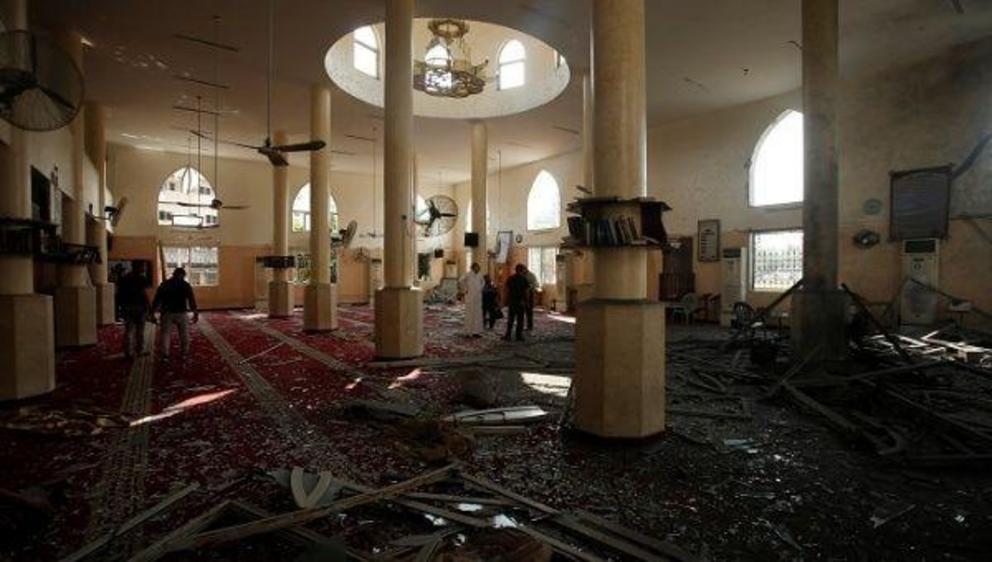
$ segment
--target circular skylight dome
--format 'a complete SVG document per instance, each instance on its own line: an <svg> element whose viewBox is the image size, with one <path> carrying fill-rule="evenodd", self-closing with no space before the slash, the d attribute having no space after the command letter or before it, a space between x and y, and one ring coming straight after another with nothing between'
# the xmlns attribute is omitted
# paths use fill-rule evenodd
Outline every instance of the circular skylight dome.
<svg viewBox="0 0 992 562"><path fill-rule="evenodd" d="M566 60L547 44L522 32L494 24L468 20L436 20L432 18L416 18L413 24L413 48L415 68L414 114L426 117L465 119L498 117L523 112L550 102L563 92L570 79L570 71ZM336 41L326 53L324 62L327 74L342 90L371 105L383 107L384 47L385 38L384 23L357 28ZM438 36L437 31L453 28L442 23L452 21L467 24L467 32L453 39ZM458 88L460 78L465 87Z"/></svg>

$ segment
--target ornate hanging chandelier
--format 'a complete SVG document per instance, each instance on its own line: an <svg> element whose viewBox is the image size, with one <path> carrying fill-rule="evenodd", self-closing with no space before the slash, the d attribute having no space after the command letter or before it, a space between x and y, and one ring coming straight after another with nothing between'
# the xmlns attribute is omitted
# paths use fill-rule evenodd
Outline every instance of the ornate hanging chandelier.
<svg viewBox="0 0 992 562"><path fill-rule="evenodd" d="M488 59L477 65L472 64L468 47L464 39L470 29L466 21L453 19L433 19L427 24L432 36L428 44L423 61L415 60L414 88L432 96L462 98L481 93L486 85L485 69L488 64Z"/></svg>

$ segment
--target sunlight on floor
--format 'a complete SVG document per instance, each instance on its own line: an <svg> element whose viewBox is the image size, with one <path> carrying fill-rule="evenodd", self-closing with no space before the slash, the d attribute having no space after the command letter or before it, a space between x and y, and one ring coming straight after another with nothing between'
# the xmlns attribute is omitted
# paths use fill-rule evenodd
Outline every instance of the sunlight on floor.
<svg viewBox="0 0 992 562"><path fill-rule="evenodd" d="M190 398L166 408L159 413L151 415L135 420L130 423L132 427L164 419L180 413L188 409L221 399L235 392L235 388L226 390L203 394Z"/></svg>

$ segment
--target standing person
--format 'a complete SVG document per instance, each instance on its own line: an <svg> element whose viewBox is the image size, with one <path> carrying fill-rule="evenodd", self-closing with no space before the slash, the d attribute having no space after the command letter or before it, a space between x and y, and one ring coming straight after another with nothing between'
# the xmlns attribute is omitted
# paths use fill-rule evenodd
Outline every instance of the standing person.
<svg viewBox="0 0 992 562"><path fill-rule="evenodd" d="M530 291L530 284L526 276L526 267L518 263L515 268L515 273L508 278L506 286L508 296L509 312L506 334L503 339L509 341L516 322L516 340L523 341L524 318Z"/></svg>
<svg viewBox="0 0 992 562"><path fill-rule="evenodd" d="M499 296L497 287L492 282L490 275L486 274L484 277L484 286L482 292L483 318L487 329L493 329L496 321L503 316L498 301Z"/></svg>
<svg viewBox="0 0 992 562"><path fill-rule="evenodd" d="M473 263L469 271L465 273L459 281L459 292L465 303L465 317L464 326L465 334L469 337L481 337L483 329L483 304L482 295L484 284L483 278L480 274L481 269L478 263Z"/></svg>
<svg viewBox="0 0 992 562"><path fill-rule="evenodd" d="M525 275L529 284L530 288L527 301L526 310L526 322L527 320L526 330L529 331L533 330L533 312L535 304L536 295L540 289L540 285L536 276L532 271L525 267Z"/></svg>
<svg viewBox="0 0 992 562"><path fill-rule="evenodd" d="M154 311L159 311L161 315L160 322L160 352L163 360L168 362L170 349L170 330L174 325L179 333L181 359L185 357L189 349L188 319L187 312L192 311L193 315L192 320L195 324L198 320L198 311L193 290L190 284L185 280L186 272L184 268L177 267L170 278L161 284L156 291L152 307Z"/></svg>
<svg viewBox="0 0 992 562"><path fill-rule="evenodd" d="M145 324L149 317L150 308L148 296L146 291L152 286L145 273L145 262L138 260L133 260L130 271L118 277L116 283L117 294L116 302L121 312L120 315L125 322L124 354L126 358L131 359L135 354L146 355L144 334ZM154 323L154 316L150 318Z"/></svg>

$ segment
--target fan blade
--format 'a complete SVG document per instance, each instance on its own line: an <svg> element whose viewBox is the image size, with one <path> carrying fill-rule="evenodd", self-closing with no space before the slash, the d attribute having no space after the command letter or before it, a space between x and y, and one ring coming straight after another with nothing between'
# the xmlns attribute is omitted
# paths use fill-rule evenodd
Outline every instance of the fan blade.
<svg viewBox="0 0 992 562"><path fill-rule="evenodd" d="M250 206L246 205L226 205L222 207L221 208L221 209L226 210L244 210L250 208Z"/></svg>
<svg viewBox="0 0 992 562"><path fill-rule="evenodd" d="M457 214L453 213L442 213L441 212L440 217L453 217L451 218L457 217Z"/></svg>
<svg viewBox="0 0 992 562"><path fill-rule="evenodd" d="M50 99L70 110L75 112L76 107L73 103L66 99L61 94L39 84L35 86Z"/></svg>
<svg viewBox="0 0 992 562"><path fill-rule="evenodd" d="M263 147L247 144L239 142L220 139L216 139L220 143L254 150L258 150ZM205 140L213 140L212 136L206 133L200 132L193 129L184 129L193 135L201 138Z"/></svg>
<svg viewBox="0 0 992 562"><path fill-rule="evenodd" d="M193 208L211 207L211 205L204 203L201 204L185 202L174 202L177 206Z"/></svg>
<svg viewBox="0 0 992 562"><path fill-rule="evenodd" d="M272 165L277 166L288 166L288 161L283 153L272 148L266 147L258 148L258 152L266 156Z"/></svg>
<svg viewBox="0 0 992 562"><path fill-rule="evenodd" d="M325 142L321 140L314 140L309 142L276 146L272 146L271 149L281 152L289 152L312 151L320 150L326 146Z"/></svg>

